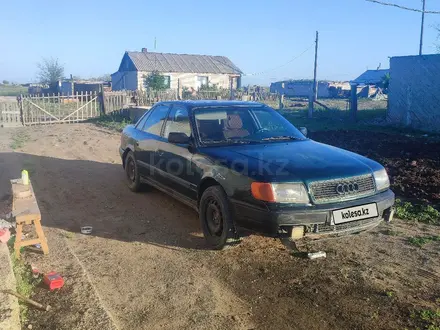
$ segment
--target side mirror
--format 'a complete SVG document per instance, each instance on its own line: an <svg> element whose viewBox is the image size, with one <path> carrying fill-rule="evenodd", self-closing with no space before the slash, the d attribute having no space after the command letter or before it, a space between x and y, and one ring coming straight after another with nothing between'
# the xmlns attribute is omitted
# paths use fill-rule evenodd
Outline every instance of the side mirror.
<svg viewBox="0 0 440 330"><path fill-rule="evenodd" d="M299 130L306 138L308 134L308 131L306 127L300 127Z"/></svg>
<svg viewBox="0 0 440 330"><path fill-rule="evenodd" d="M190 139L185 133L179 132L170 132L168 136L168 141L169 143L178 144L189 144L190 140Z"/></svg>

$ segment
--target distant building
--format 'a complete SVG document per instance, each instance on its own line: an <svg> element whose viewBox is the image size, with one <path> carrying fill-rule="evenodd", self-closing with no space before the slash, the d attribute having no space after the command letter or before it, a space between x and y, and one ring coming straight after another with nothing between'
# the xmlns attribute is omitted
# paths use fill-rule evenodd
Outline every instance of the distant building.
<svg viewBox="0 0 440 330"><path fill-rule="evenodd" d="M380 70L367 70L357 78L350 83L358 85L357 89L357 93L358 97L371 97L377 94L378 90L380 90L385 76L390 73L390 69L384 69Z"/></svg>
<svg viewBox="0 0 440 330"><path fill-rule="evenodd" d="M113 90L141 90L145 89L145 78L152 72L157 71L165 77L168 88L175 89L184 87L197 89L204 85L210 85L215 84L219 87L229 89L232 82L233 89L241 87L241 79L242 71L230 61L227 57L219 56L179 54L148 52L144 47L141 52L126 52L123 57L118 71L112 74L112 86Z"/></svg>
<svg viewBox="0 0 440 330"><path fill-rule="evenodd" d="M77 80L73 81L66 80L68 81L60 81L58 84L58 92L64 95L71 95L83 93L98 93L102 90L107 91L111 91L111 82L107 81L97 81Z"/></svg>
<svg viewBox="0 0 440 330"><path fill-rule="evenodd" d="M382 83L383 79L390 71L389 69L384 69L380 70L368 70L363 73L359 77L352 81L352 83L368 85L379 85Z"/></svg>
<svg viewBox="0 0 440 330"><path fill-rule="evenodd" d="M283 94L288 97L307 97L307 98L311 95L313 88L313 80L287 80L285 81L280 81L271 83L270 88L270 92L273 93ZM326 98L337 97L341 96L350 90L350 84L347 82L338 82L318 81L318 98Z"/></svg>

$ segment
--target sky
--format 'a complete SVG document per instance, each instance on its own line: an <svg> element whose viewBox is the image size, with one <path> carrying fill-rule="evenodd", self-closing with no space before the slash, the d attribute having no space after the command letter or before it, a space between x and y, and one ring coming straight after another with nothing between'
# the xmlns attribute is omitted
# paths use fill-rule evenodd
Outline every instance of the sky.
<svg viewBox="0 0 440 330"><path fill-rule="evenodd" d="M314 47L315 32L319 30L318 79L339 80L345 81L354 79L367 69L389 68L389 56L417 55L419 46L421 14L375 4L360 0L223 0L219 1L199 0L132 0L128 1L114 0L65 1L59 0L0 0L0 81L5 80L21 83L36 81L37 65L43 58L58 58L65 68L66 76L94 77L117 71L124 52L140 50L144 47L153 52L156 37L156 52L216 55L228 56L244 73L243 84L258 84L267 85L273 81L288 79L309 79L313 77ZM440 15L426 15L425 25L424 54L436 53L437 32L435 27L440 24ZM411 7L421 8L421 0L384 0ZM440 10L440 0L427 0L427 10Z"/></svg>

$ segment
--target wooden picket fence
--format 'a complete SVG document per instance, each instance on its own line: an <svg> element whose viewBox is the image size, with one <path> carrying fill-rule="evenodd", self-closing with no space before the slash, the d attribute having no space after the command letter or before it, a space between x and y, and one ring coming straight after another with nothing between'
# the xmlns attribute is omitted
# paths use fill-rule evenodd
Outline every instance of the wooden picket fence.
<svg viewBox="0 0 440 330"><path fill-rule="evenodd" d="M118 91L101 93L93 92L83 92L70 95L55 94L29 95L18 97L16 101L14 98L0 99L0 126L18 126L23 125L28 126L35 125L59 123L71 123L85 121L106 114L110 115L115 114L125 115L130 107L138 107L147 108L160 101L170 101L179 99L179 94L177 90L170 89L162 91ZM186 90L180 95L180 99L228 99L229 95L229 90L220 90L218 91L199 91L190 93ZM244 95L236 92L235 96L240 99L245 99ZM270 98L274 96L269 94L264 98Z"/></svg>

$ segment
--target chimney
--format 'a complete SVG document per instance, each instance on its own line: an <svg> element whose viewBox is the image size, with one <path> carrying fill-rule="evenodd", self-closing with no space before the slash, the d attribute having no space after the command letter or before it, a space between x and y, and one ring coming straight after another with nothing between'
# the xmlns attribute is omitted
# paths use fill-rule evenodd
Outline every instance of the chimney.
<svg viewBox="0 0 440 330"><path fill-rule="evenodd" d="M149 52L148 51L147 48L142 48L142 52L145 53Z"/></svg>

